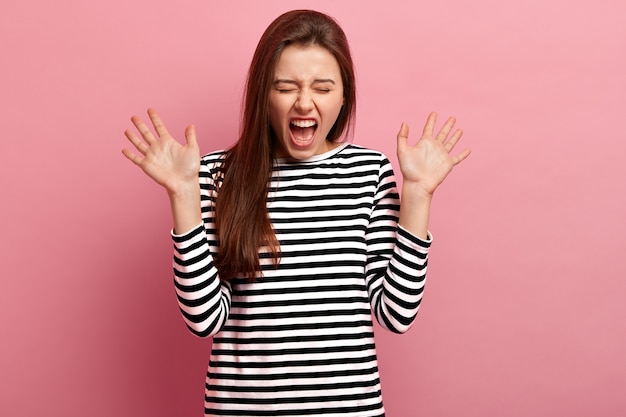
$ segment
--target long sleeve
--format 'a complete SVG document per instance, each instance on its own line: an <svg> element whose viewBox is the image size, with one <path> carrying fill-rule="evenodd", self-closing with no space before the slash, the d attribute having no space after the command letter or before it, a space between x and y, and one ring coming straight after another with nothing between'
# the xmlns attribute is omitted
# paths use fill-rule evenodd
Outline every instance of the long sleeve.
<svg viewBox="0 0 626 417"><path fill-rule="evenodd" d="M370 222L366 234L367 253L366 282L373 313L381 326L395 333L404 333L410 328L418 312L426 277L428 251L432 240L425 241L413 235L398 225L399 197L391 166L388 160L384 159L381 164L379 180Z"/></svg>
<svg viewBox="0 0 626 417"><path fill-rule="evenodd" d="M175 287L179 306L185 322L191 332L200 337L208 337L214 335L224 326L229 314L232 295L232 289L230 283L220 280L213 259L217 244L213 218L216 193L215 181L219 171L217 163L220 153L209 155L203 159L200 173L200 177L203 223L186 234L180 235L172 234L174 249L173 267Z"/></svg>

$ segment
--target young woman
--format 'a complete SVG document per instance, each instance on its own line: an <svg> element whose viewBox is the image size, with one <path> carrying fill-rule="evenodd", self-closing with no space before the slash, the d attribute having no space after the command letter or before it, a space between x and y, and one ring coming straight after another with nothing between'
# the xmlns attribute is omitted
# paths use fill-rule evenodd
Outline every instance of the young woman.
<svg viewBox="0 0 626 417"><path fill-rule="evenodd" d="M435 135L436 114L429 115L420 140L414 146L408 143L408 125L401 124L397 154L403 178L401 205L390 162L383 154L344 141L355 114L355 78L347 40L342 30L331 17L314 11L291 11L277 18L262 35L250 67L245 96L241 134L233 148L200 157L193 125L187 128L185 146L174 140L154 110L147 111L157 136L137 117L131 118L141 137L128 130L125 134L139 153L123 150L124 155L168 191L173 216L174 266L176 290L181 311L188 328L199 337L214 336L206 384L205 415L256 416L384 416L374 340L372 316L390 332L404 333L414 320L421 299L431 238L427 230L432 193L454 167L469 155L469 149L451 157L450 153L461 136L451 117Z"/></svg>

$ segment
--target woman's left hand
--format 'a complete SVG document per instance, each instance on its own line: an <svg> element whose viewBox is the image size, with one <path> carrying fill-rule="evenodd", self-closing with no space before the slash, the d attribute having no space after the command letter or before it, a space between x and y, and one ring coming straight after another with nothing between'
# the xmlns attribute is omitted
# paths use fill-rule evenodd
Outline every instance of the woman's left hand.
<svg viewBox="0 0 626 417"><path fill-rule="evenodd" d="M422 136L413 147L408 144L409 129L407 124L403 123L397 137L398 142L397 154L403 179L403 185L416 187L427 195L432 196L437 187L441 184L454 167L468 157L471 151L467 149L452 157L452 151L463 134L459 128L450 135L455 123L455 119L451 117L444 124L435 137L434 132L437 116L433 111L429 116L424 127Z"/></svg>

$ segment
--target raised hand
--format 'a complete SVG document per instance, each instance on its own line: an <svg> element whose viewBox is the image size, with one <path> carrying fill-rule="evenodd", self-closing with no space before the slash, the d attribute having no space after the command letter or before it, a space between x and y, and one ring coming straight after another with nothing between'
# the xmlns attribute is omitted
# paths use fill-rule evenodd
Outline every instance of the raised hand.
<svg viewBox="0 0 626 417"><path fill-rule="evenodd" d="M455 119L451 117L444 124L435 137L434 132L437 117L436 113L431 113L426 121L421 138L412 146L408 144L409 127L404 122L397 136L398 143L397 153L404 184L432 196L434 192L456 165L463 161L470 154L470 150L466 149L455 156L450 155L453 149L463 134L459 128L450 135L455 123Z"/></svg>
<svg viewBox="0 0 626 417"><path fill-rule="evenodd" d="M195 129L193 125L188 126L185 132L186 144L182 145L172 137L155 110L149 109L148 114L157 136L156 138L146 125L137 115L130 118L141 135L140 139L132 130L126 130L125 135L139 153L139 155L127 149L123 149L122 153L156 182L164 187L170 195L178 192L183 188L197 185L200 162L200 155L195 133Z"/></svg>

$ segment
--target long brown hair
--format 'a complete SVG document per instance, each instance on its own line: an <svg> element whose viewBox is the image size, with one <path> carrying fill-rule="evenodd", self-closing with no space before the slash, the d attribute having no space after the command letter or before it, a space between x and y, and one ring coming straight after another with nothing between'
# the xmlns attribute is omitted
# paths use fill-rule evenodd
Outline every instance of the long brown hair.
<svg viewBox="0 0 626 417"><path fill-rule="evenodd" d="M356 101L354 69L347 40L343 31L334 19L322 13L308 10L294 10L281 15L270 24L259 41L249 69L243 104L240 136L238 141L226 154L223 166L223 179L215 207L215 221L220 243L220 248L215 260L221 279L231 279L239 273L249 279L254 279L260 270L259 250L263 248L270 254L277 266L280 256L280 246L273 229L267 210L266 202L272 171L276 141L269 122L269 100L276 64L284 48L291 44L318 45L328 50L336 59L340 68L344 92L344 104L326 139L333 142L338 141L344 132L350 131L354 121Z"/></svg>

